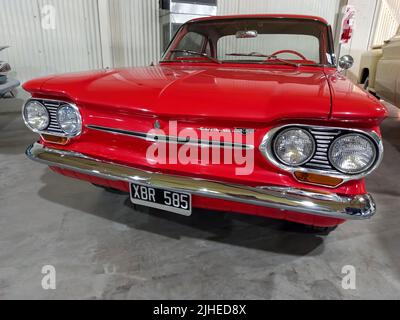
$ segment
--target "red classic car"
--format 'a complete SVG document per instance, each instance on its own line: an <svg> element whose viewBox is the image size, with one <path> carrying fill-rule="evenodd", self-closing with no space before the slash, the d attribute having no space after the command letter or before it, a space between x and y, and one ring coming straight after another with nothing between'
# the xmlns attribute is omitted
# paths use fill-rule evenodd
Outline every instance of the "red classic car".
<svg viewBox="0 0 400 320"><path fill-rule="evenodd" d="M383 155L379 125L386 116L387 110L377 99L353 84L340 73L334 53L331 28L326 21L317 17L292 15L243 15L203 18L190 21L180 28L158 64L147 67L105 70L44 77L27 82L23 86L32 96L23 107L23 118L29 128L40 135L40 139L27 149L26 154L30 159L46 164L57 173L87 181L96 185L129 193L132 203L161 209L189 216L193 207L269 217L286 220L320 228L332 228L349 219L354 220L370 218L377 211L373 200L366 190L364 178L378 167ZM351 57L345 56L339 60L339 68L351 67Z"/></svg>

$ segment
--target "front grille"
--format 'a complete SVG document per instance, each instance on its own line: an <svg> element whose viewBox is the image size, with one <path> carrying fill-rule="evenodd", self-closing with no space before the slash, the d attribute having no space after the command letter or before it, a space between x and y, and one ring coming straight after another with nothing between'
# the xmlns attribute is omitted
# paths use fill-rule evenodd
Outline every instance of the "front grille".
<svg viewBox="0 0 400 320"><path fill-rule="evenodd" d="M330 146L334 139L342 133L342 131L338 129L324 128L310 128L309 132L311 133L314 138L316 142L316 150L314 155L312 159L303 166L313 169L325 170L329 170L336 171L330 163L328 155L328 151Z"/></svg>
<svg viewBox="0 0 400 320"><path fill-rule="evenodd" d="M37 98L33 98L28 100L24 107L23 115L24 119L28 126L35 132L41 134L62 137L71 138L75 137L81 133L82 125L82 119L80 114L79 109L75 104L68 102L56 100L44 99ZM36 130L31 127L26 121L25 117L26 109L27 104L34 101L42 105L47 110L49 117L49 123L47 127L43 130ZM68 107L75 110L72 111L76 114L76 128L75 132L68 133L64 131L60 125L58 119L59 110L66 107Z"/></svg>
<svg viewBox="0 0 400 320"><path fill-rule="evenodd" d="M61 128L58 123L57 117L57 113L58 109L60 106L60 102L54 101L42 101L43 104L46 108L49 113L50 117L50 122L48 127L46 131L58 133L63 133L62 129Z"/></svg>
<svg viewBox="0 0 400 320"><path fill-rule="evenodd" d="M305 172L324 173L328 173L337 175L342 173L334 168L329 159L329 151L333 142L342 135L354 132L354 130L343 128L339 128L315 126L309 125L295 124L293 125L289 125L278 127L273 129L265 136L260 148L260 149L266 158L277 166L285 170L293 172L301 170ZM280 133L290 128L301 128L311 134L315 141L315 150L310 160L299 166L293 166L291 167L284 164L276 157L274 149L274 142L276 138Z"/></svg>

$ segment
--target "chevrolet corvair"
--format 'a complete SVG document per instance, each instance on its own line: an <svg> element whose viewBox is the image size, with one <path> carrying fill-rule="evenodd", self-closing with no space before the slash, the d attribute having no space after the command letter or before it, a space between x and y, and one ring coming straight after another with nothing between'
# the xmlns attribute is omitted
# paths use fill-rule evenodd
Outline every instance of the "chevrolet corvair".
<svg viewBox="0 0 400 320"><path fill-rule="evenodd" d="M326 21L318 17L291 15L246 15L203 18L190 21L180 28L158 64L146 67L101 70L44 77L27 82L23 86L32 96L23 107L23 118L29 128L41 136L26 152L30 159L46 164L57 173L89 182L96 185L129 193L133 203L189 216L194 208L235 212L286 220L320 228L333 228L345 221L370 218L376 211L375 203L366 190L364 178L376 169L382 160L383 148L379 126L387 113L385 107L374 97L349 81L340 71L351 66L352 59L348 55L336 61L331 28Z"/></svg>

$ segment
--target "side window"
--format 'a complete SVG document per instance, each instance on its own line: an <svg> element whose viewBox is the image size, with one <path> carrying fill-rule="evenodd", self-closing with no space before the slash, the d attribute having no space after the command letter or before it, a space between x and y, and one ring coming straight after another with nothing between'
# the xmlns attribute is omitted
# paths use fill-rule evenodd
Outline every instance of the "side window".
<svg viewBox="0 0 400 320"><path fill-rule="evenodd" d="M202 35L198 33L192 32L188 32L180 42L178 47L177 48L177 49L184 50L190 50L198 52L202 52L205 39L206 38Z"/></svg>

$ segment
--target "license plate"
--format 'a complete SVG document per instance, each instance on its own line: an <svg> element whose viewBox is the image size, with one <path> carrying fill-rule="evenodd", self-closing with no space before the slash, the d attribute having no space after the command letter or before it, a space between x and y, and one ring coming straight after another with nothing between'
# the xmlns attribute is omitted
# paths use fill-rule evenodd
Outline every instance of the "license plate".
<svg viewBox="0 0 400 320"><path fill-rule="evenodd" d="M132 203L159 209L183 215L190 216L192 211L191 202L191 194L152 187L140 184L134 183L130 183L130 198Z"/></svg>

